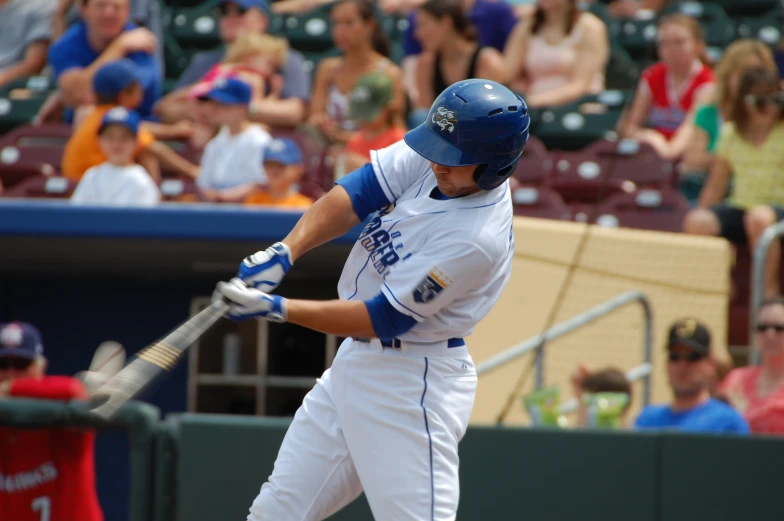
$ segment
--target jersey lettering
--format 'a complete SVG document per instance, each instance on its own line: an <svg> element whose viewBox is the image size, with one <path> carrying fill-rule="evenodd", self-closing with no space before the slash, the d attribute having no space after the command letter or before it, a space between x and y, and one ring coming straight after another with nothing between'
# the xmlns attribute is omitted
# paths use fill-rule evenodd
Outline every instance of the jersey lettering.
<svg viewBox="0 0 784 521"><path fill-rule="evenodd" d="M46 462L38 467L29 471L4 476L1 472L0 475L0 491L7 493L23 492L54 480L58 478L58 472L53 462Z"/></svg>
<svg viewBox="0 0 784 521"><path fill-rule="evenodd" d="M403 244L398 241L393 243L393 239L400 239L402 235L399 231L394 231L390 234L389 230L381 229L383 216L387 215L388 211L380 211L366 226L363 230L360 236L359 243L368 253L372 264L378 273L383 276L388 271L389 267L397 263L401 259L396 250L402 249Z"/></svg>

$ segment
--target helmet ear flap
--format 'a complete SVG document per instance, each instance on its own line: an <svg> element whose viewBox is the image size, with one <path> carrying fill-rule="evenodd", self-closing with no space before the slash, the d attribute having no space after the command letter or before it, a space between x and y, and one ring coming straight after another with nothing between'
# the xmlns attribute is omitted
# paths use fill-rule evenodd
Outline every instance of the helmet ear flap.
<svg viewBox="0 0 784 521"><path fill-rule="evenodd" d="M473 177L474 181L478 183L481 177L484 173L487 170L488 166L487 164L481 164L476 167Z"/></svg>

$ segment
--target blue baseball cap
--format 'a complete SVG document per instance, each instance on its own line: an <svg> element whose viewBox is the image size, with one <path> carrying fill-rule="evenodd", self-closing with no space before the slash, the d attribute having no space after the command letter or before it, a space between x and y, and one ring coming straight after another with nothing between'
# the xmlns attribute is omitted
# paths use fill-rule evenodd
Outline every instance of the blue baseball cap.
<svg viewBox="0 0 784 521"><path fill-rule="evenodd" d="M252 97L251 87L243 81L233 78L220 77L213 82L210 91L198 97L201 100L211 100L226 105L249 105Z"/></svg>
<svg viewBox="0 0 784 521"><path fill-rule="evenodd" d="M301 151L297 143L293 140L289 138L279 138L274 140L264 149L263 158L263 162L272 161L277 162L286 166L302 163L303 159Z"/></svg>
<svg viewBox="0 0 784 521"><path fill-rule="evenodd" d="M14 322L12 323L0 324L0 357L5 357L22 358L31 360L40 355L43 355L43 347L40 333L35 327L30 324L21 322Z"/></svg>
<svg viewBox="0 0 784 521"><path fill-rule="evenodd" d="M256 8L260 10L266 14L270 14L270 8L269 3L265 0L221 0L218 2L218 6L224 6L222 5L232 4L236 5L245 10Z"/></svg>
<svg viewBox="0 0 784 521"><path fill-rule="evenodd" d="M108 97L115 96L133 83L141 83L141 79L139 71L134 62L128 59L120 60L108 63L99 68L94 75L93 80L93 89L96 94Z"/></svg>
<svg viewBox="0 0 784 521"><path fill-rule="evenodd" d="M141 118L138 113L129 110L120 106L111 108L104 116L99 129L99 135L108 125L121 125L131 131L134 136L137 135L139 126L141 122Z"/></svg>

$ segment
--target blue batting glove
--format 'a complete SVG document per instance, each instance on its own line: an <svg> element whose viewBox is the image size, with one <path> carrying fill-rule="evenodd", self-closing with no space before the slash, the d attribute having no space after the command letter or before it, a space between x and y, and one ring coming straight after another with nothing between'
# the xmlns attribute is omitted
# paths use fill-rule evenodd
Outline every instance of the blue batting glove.
<svg viewBox="0 0 784 521"><path fill-rule="evenodd" d="M285 276L291 268L293 264L289 247L279 241L267 249L256 253L245 258L240 266L237 276L247 285L264 292L270 292L279 286Z"/></svg>
<svg viewBox="0 0 784 521"><path fill-rule="evenodd" d="M235 278L228 282L218 282L214 298L223 297L230 305L227 316L233 320L238 321L250 318L262 318L274 322L285 322L287 318L286 305L286 299L276 295L270 295L257 289L248 287L240 278Z"/></svg>

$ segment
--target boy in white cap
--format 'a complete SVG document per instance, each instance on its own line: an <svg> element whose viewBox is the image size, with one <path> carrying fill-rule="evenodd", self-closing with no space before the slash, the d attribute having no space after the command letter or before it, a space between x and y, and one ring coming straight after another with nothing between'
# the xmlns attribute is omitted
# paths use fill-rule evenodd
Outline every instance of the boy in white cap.
<svg viewBox="0 0 784 521"><path fill-rule="evenodd" d="M161 197L158 187L144 168L133 161L141 119L138 114L120 106L109 109L104 117L98 132L100 148L107 158L106 162L88 169L71 198L71 203L84 204L146 206L156 205Z"/></svg>

